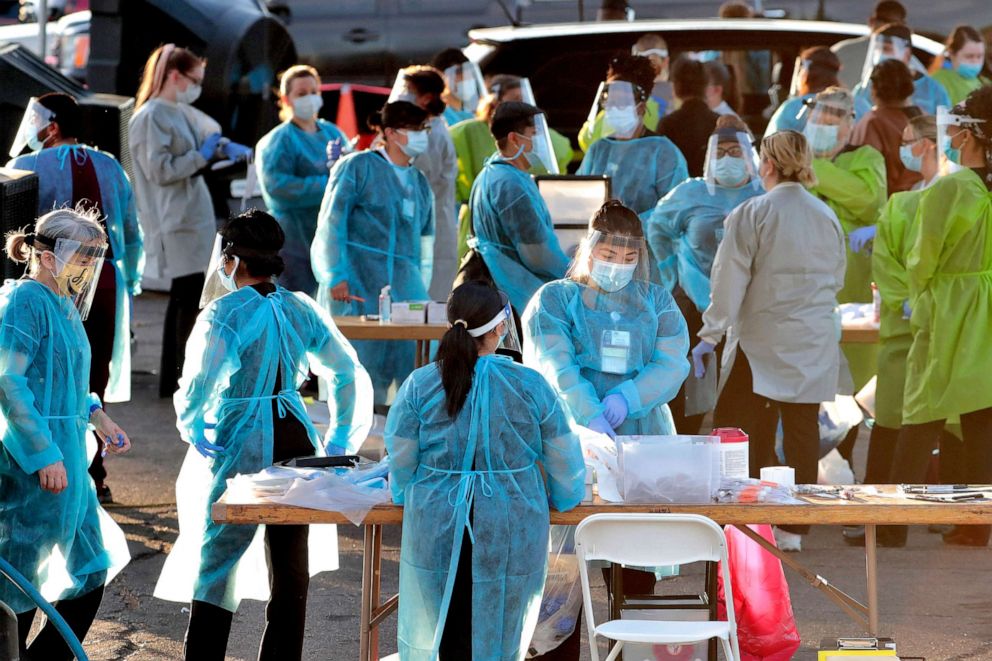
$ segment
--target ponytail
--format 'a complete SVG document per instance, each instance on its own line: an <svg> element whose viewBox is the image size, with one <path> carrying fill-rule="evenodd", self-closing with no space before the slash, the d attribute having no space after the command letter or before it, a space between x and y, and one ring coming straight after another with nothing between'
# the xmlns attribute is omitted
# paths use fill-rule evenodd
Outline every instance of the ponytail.
<svg viewBox="0 0 992 661"><path fill-rule="evenodd" d="M503 305L500 293L487 283L480 281L469 281L455 288L449 297L447 305L448 320L451 325L440 341L436 359L446 397L446 409L449 417L455 418L463 408L472 386L475 367L482 338L473 338L468 329L483 326L498 314Z"/></svg>
<svg viewBox="0 0 992 661"><path fill-rule="evenodd" d="M136 95L134 110L137 111L144 103L160 94L168 73L173 70L177 70L185 74L190 73L193 69L206 64L205 60L197 56L189 50L172 44L165 44L157 48L146 61L138 91Z"/></svg>

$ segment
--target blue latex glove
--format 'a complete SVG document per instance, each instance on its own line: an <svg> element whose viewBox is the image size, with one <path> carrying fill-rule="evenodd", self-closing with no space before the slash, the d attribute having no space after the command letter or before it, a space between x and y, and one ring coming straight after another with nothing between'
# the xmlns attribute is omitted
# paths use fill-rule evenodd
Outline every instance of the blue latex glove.
<svg viewBox="0 0 992 661"><path fill-rule="evenodd" d="M340 138L328 141L326 146L327 166L330 169L334 164L342 156L343 148L342 142Z"/></svg>
<svg viewBox="0 0 992 661"><path fill-rule="evenodd" d="M617 438L613 428L603 415L601 415L591 420L587 427L596 432L604 434L615 440Z"/></svg>
<svg viewBox="0 0 992 661"><path fill-rule="evenodd" d="M603 415L611 426L615 429L619 427L626 419L629 411L628 403L623 395L618 393L608 395L602 400L605 410Z"/></svg>
<svg viewBox="0 0 992 661"><path fill-rule="evenodd" d="M221 138L221 133L214 133L207 137L198 151L203 158L208 161L212 160L214 156Z"/></svg>
<svg viewBox="0 0 992 661"><path fill-rule="evenodd" d="M221 446L213 444L203 439L199 439L192 444L198 452L203 456L207 458L216 458L226 454L226 450Z"/></svg>
<svg viewBox="0 0 992 661"><path fill-rule="evenodd" d="M252 152L251 148L232 141L229 141L222 146L222 152L229 159L237 161L246 159Z"/></svg>
<svg viewBox="0 0 992 661"><path fill-rule="evenodd" d="M853 231L849 235L849 242L851 250L856 253L859 253L866 248L867 244L875 238L876 232L876 226L872 225L865 227L859 228Z"/></svg>
<svg viewBox="0 0 992 661"><path fill-rule="evenodd" d="M908 299L904 301L902 306L903 312L903 319L911 319L912 310L909 303Z"/></svg>
<svg viewBox="0 0 992 661"><path fill-rule="evenodd" d="M714 353L715 349L715 345L704 340L700 340L700 342L692 349L691 353L694 370L694 374L697 379L701 379L705 376L706 370L704 359L705 355Z"/></svg>

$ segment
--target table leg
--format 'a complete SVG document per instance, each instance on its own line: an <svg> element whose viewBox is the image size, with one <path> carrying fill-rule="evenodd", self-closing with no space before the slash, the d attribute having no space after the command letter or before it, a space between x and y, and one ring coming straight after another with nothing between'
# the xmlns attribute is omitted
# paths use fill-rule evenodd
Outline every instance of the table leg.
<svg viewBox="0 0 992 661"><path fill-rule="evenodd" d="M373 606L373 573L374 557L373 548L375 544L375 530L377 526L365 525L364 530L363 563L360 614L360 648L359 661L372 661L371 650L371 621Z"/></svg>
<svg viewBox="0 0 992 661"><path fill-rule="evenodd" d="M877 571L877 565L876 524L865 524L865 546L867 589L868 636L874 637L878 635L879 621Z"/></svg>
<svg viewBox="0 0 992 661"><path fill-rule="evenodd" d="M430 341L426 340L416 340L415 359L415 368L418 368L428 364L430 361Z"/></svg>
<svg viewBox="0 0 992 661"><path fill-rule="evenodd" d="M378 623L376 615L380 605L381 567L382 526L370 526L373 530L373 558L371 570L372 586L370 618L370 656L372 661L379 661L378 644Z"/></svg>

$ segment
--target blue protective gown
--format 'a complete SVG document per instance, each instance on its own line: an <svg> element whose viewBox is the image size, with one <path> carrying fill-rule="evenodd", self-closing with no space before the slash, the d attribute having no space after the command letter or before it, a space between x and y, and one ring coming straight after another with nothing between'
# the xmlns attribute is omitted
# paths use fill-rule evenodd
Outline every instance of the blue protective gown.
<svg viewBox="0 0 992 661"><path fill-rule="evenodd" d="M803 109L804 102L809 99L815 97L815 94L807 94L796 97L790 97L777 108L770 119L764 135L766 137L779 131L788 130L803 131L807 121L808 113L803 114L801 118L797 117Z"/></svg>
<svg viewBox="0 0 992 661"><path fill-rule="evenodd" d="M472 538L472 658L476 661L522 661L537 621L547 566L550 505L562 512L575 507L583 498L585 470L581 447L554 392L537 373L502 356L480 356L475 366L473 383L464 407L454 419L449 417L437 364L415 370L403 385L388 415L384 439L390 458L390 484L395 502L404 505L400 574L398 648L403 661L435 661L465 534Z"/></svg>
<svg viewBox="0 0 992 661"><path fill-rule="evenodd" d="M144 259L142 232L138 221L132 189L126 173L113 156L93 148L81 145L66 145L21 156L11 161L7 166L36 172L39 177L38 216L57 208L70 206L73 199L73 182L70 158L82 164L88 159L92 161L101 193L100 201L113 259L104 266L114 268L116 287L115 332L109 379L103 398L109 403L129 401L131 377L130 338L130 296L140 294Z"/></svg>
<svg viewBox="0 0 992 661"><path fill-rule="evenodd" d="M688 177L686 160L675 144L668 137L648 136L630 140L607 138L600 139L591 145L576 173L580 175L607 175L611 177L611 196L619 200L639 215L652 210L658 201L677 185Z"/></svg>
<svg viewBox="0 0 992 661"><path fill-rule="evenodd" d="M926 114L935 115L937 106L951 107L950 99L945 88L930 76L922 75L914 80L914 92L910 100L911 104L917 106ZM855 121L859 120L872 109L871 86L870 82L866 85L859 83L853 91L855 102Z"/></svg>
<svg viewBox="0 0 992 661"><path fill-rule="evenodd" d="M679 185L658 203L646 224L646 235L654 261L659 271L661 284L671 291L677 283L686 293L700 312L704 311L710 303L710 275L715 255L724 231L724 218L741 203L764 192L760 186L756 187L750 182L739 188L731 188L715 185L711 194L704 178L692 178Z"/></svg>
<svg viewBox="0 0 992 661"><path fill-rule="evenodd" d="M558 393L575 422L584 426L604 412L603 397L616 393L623 395L628 405L628 418L615 430L618 435L675 434L667 402L674 398L689 372L687 325L671 295L658 285L641 281L632 282L618 292L604 293L572 280L565 279L550 283L541 288L523 315L524 344L524 363L537 369ZM623 373L603 372L603 343L606 330L628 333L629 349Z"/></svg>
<svg viewBox="0 0 992 661"><path fill-rule="evenodd" d="M432 239L434 231L434 196L423 173L411 166L404 169L406 186L381 151L365 151L342 158L333 168L320 210L317 229L311 251L312 267L320 285L318 301L336 315L377 313L380 289L389 284L393 301L428 301L427 284L431 279L430 264L434 254L422 251L422 239ZM414 341L360 341L353 343L360 359L372 377L378 404L385 404L387 391L394 381L398 386L412 370L414 362ZM344 303L330 300L330 288L347 280L351 295L364 298L365 302Z"/></svg>
<svg viewBox="0 0 992 661"><path fill-rule="evenodd" d="M0 440L0 555L30 580L49 601L76 598L105 584L130 560L123 533L99 506L93 481L87 472L95 446L88 447L89 406L100 402L89 390L90 350L84 329L73 303L32 279L8 281L0 290L0 419L3 431ZM68 479L68 487L58 495L41 489L36 471L62 460ZM0 599L19 614L37 607L8 580L0 580Z"/></svg>
<svg viewBox="0 0 992 661"><path fill-rule="evenodd" d="M280 288L266 296L248 286L213 301L201 312L188 341L182 378L174 400L180 437L189 444L201 438L224 447L227 453L215 459L205 458L190 446L176 486L181 533L156 586L155 596L176 601L201 600L235 612L242 597L265 598L243 584L258 576L237 575L242 559L259 530L255 526L214 524L209 509L227 489L227 481L239 474L253 474L273 464L273 400L277 401L279 415L292 415L305 426L317 455L354 453L366 437L372 418L372 394L369 379L350 345L331 320L309 297ZM322 440L309 418L298 389L307 376L307 366L332 385L328 401L331 424ZM278 374L283 389L273 395ZM326 567L310 567L313 574Z"/></svg>
<svg viewBox="0 0 992 661"><path fill-rule="evenodd" d="M462 121L475 118L475 114L466 110L458 110L453 108L449 105L444 109L442 116L448 127L452 126Z"/></svg>
<svg viewBox="0 0 992 661"><path fill-rule="evenodd" d="M497 153L488 159L484 168L473 183L469 201L477 247L491 273L497 287L508 295L512 306L519 312L525 308L530 299L540 286L565 274L569 260L562 250L555 234L549 211L535 183L529 174L518 169Z"/></svg>
<svg viewBox="0 0 992 661"><path fill-rule="evenodd" d="M310 266L310 248L315 234L320 206L328 181L327 142L340 138L344 147L348 144L348 137L333 123L318 118L316 134L306 132L291 121L282 123L260 139L255 150L256 167L263 199L270 212L280 224L286 236L285 244L281 252L287 267L279 279L280 284L293 291L301 291L311 296L316 296L317 285Z"/></svg>

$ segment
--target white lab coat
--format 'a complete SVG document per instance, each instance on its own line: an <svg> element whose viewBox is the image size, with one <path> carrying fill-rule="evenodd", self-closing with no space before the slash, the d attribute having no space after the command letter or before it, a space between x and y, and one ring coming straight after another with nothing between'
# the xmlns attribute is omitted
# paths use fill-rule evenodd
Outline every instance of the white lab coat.
<svg viewBox="0 0 992 661"><path fill-rule="evenodd" d="M146 254L146 274L166 281L186 275L205 272L208 266L216 230L215 214L209 192L202 176L193 176L208 163L197 151L208 136L221 130L219 124L204 113L186 104L179 104L156 98L142 105L129 122L129 138L134 174L133 186L140 222L144 235Z"/></svg>
<svg viewBox="0 0 992 661"><path fill-rule="evenodd" d="M712 302L703 315L704 325L697 336L715 345L729 328L733 327L753 373L753 392L773 400L788 403L818 403L836 398L840 365L840 328L836 297L843 284L846 265L844 234L834 211L796 182L776 185L769 193L746 200L726 217L724 237L717 251L712 272Z"/></svg>
<svg viewBox="0 0 992 661"><path fill-rule="evenodd" d="M435 117L430 120L431 130L427 152L413 160L413 164L425 175L434 194L435 216L435 228L433 250L433 270L428 289L431 299L437 301L446 301L451 289L457 269L457 222L455 210L455 183L458 171L457 155L446 123L442 117Z"/></svg>

